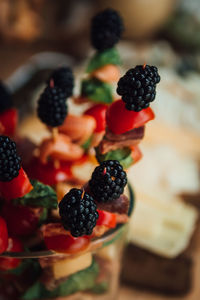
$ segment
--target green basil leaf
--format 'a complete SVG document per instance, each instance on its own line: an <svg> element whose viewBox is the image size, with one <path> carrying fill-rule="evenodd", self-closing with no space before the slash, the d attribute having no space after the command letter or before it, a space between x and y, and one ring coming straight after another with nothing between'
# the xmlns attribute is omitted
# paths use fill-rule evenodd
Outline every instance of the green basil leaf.
<svg viewBox="0 0 200 300"><path fill-rule="evenodd" d="M115 48L106 49L106 50L102 52L97 52L91 59L87 68L86 72L89 73L90 73L99 68L104 66L105 65L110 64L117 65L121 65L121 61L120 56L116 48Z"/></svg>
<svg viewBox="0 0 200 300"><path fill-rule="evenodd" d="M83 291L91 289L95 286L95 282L97 277L99 273L99 267L96 261L94 259L93 262L91 266L70 276L56 288L52 291L48 291L42 283L38 281L33 284L24 294L21 299L24 300L36 300L48 298L65 297L71 294L75 293L79 291Z"/></svg>
<svg viewBox="0 0 200 300"><path fill-rule="evenodd" d="M96 79L92 78L92 79L83 80L82 82L81 91L81 95L87 97L93 101L99 103L112 103L113 99L112 93L112 89L110 85L106 83L100 81Z"/></svg>
<svg viewBox="0 0 200 300"><path fill-rule="evenodd" d="M133 159L131 156L131 149L127 148L119 149L105 153L106 154L101 154L98 147L96 149L96 157L99 163L100 163L107 160L118 160L123 167L125 170L133 164Z"/></svg>
<svg viewBox="0 0 200 300"><path fill-rule="evenodd" d="M42 207L52 209L56 209L58 204L57 199L57 197L56 193L51 187L40 182L35 180L32 180L31 182L33 186L33 189L27 194L24 197L13 200L13 203L17 205L19 204L20 205L36 207Z"/></svg>

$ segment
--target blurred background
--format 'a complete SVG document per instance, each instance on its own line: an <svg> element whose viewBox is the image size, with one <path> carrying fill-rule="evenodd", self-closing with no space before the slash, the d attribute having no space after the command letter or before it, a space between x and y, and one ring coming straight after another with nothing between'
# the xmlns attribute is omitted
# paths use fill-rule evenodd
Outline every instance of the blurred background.
<svg viewBox="0 0 200 300"><path fill-rule="evenodd" d="M199 221L200 199L199 163L200 159L200 0L125 0L101 0L96 1L88 0L0 0L0 53L1 79L5 80L13 93L17 104L28 101L44 78L47 71L63 63L71 65L78 78L84 71L86 60L92 53L89 37L90 21L95 12L108 7L112 7L118 10L124 18L125 28L123 39L118 46L123 61L122 74L130 67L145 63L157 65L162 79L158 88L157 101L152 105L156 115L156 120L147 126L146 136L141 146L144 157L142 161L130 170L129 179L135 187L137 200L129 234L129 241L123 263L120 295L121 299L155 299L200 299L199 277L200 273L200 225Z"/></svg>

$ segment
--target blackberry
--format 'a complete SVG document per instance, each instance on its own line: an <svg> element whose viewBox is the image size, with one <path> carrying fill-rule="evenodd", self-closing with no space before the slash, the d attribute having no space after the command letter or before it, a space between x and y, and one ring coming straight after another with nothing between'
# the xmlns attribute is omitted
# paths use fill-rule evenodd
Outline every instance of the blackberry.
<svg viewBox="0 0 200 300"><path fill-rule="evenodd" d="M119 79L117 90L117 93L122 96L122 100L126 103L125 107L129 110L132 110L137 112L149 106L151 102L155 99L156 93L156 84L161 80L156 67L146 65L142 66L140 65L127 71L125 75Z"/></svg>
<svg viewBox="0 0 200 300"><path fill-rule="evenodd" d="M100 51L113 47L119 40L121 36L124 29L123 21L121 17L118 12L112 9L107 9L103 11L94 16L91 23L91 42L94 48L95 48Z"/></svg>
<svg viewBox="0 0 200 300"><path fill-rule="evenodd" d="M113 200L119 198L121 194L122 194L127 183L127 178L126 174L123 170L123 168L117 160L108 160L101 163L100 166L96 167L89 182L89 186L92 194L97 201L100 202L108 202Z"/></svg>
<svg viewBox="0 0 200 300"><path fill-rule="evenodd" d="M60 88L65 92L66 96L67 97L68 97L72 96L74 85L74 77L71 68L67 67L60 67L53 72L47 82L49 85L52 78L55 86Z"/></svg>
<svg viewBox="0 0 200 300"><path fill-rule="evenodd" d="M5 85L4 85L2 81L0 81L0 112L2 112L8 109L13 106L11 95L9 91Z"/></svg>
<svg viewBox="0 0 200 300"><path fill-rule="evenodd" d="M10 181L14 178L18 176L20 168L21 168L21 158L17 155L16 144L9 137L0 135L0 181Z"/></svg>
<svg viewBox="0 0 200 300"><path fill-rule="evenodd" d="M61 221L63 226L66 230L70 230L71 234L76 237L84 235L89 235L92 233L93 229L96 225L96 222L98 218L98 213L96 210L96 205L93 199L89 194L85 193L80 189L73 188L66 194L59 204L59 212L61 217Z"/></svg>
<svg viewBox="0 0 200 300"><path fill-rule="evenodd" d="M158 70L156 66L142 65L138 65L135 67L139 72L143 73L142 72L146 75L151 78L151 79L154 83L155 84L159 83L160 81L160 75L158 74Z"/></svg>
<svg viewBox="0 0 200 300"><path fill-rule="evenodd" d="M49 126L54 127L61 126L64 121L67 115L67 110L68 112L66 101L66 96L62 89L55 86L56 87L50 87L48 86L41 95L38 102L38 106L37 111L38 115L42 122Z"/></svg>

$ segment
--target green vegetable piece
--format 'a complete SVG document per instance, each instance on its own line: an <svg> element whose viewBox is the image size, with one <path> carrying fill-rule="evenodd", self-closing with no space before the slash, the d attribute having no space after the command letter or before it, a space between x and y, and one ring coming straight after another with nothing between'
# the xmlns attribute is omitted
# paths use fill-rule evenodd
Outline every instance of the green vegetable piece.
<svg viewBox="0 0 200 300"><path fill-rule="evenodd" d="M131 156L131 149L127 148L119 149L105 153L106 154L101 154L98 147L96 149L96 157L99 163L100 163L107 160L118 160L123 167L125 169L126 169L132 165L133 163L134 162L132 157Z"/></svg>
<svg viewBox="0 0 200 300"><path fill-rule="evenodd" d="M48 292L45 288L41 282L37 281L36 280L35 284L30 287L24 294L21 299L26 300L33 300L38 299L38 300L43 298L45 297L45 293L49 294L48 293Z"/></svg>
<svg viewBox="0 0 200 300"><path fill-rule="evenodd" d="M85 97L87 97L91 100L98 103L108 103L106 104L112 103L113 99L112 94L112 90L110 85L93 78L94 79L90 79L84 80L82 82L81 91L81 95Z"/></svg>
<svg viewBox="0 0 200 300"><path fill-rule="evenodd" d="M40 215L38 227L39 225L39 227L42 226L42 224L44 224L48 217L48 209L47 208L43 208L43 211L41 215Z"/></svg>
<svg viewBox="0 0 200 300"><path fill-rule="evenodd" d="M43 207L51 209L56 209L58 204L57 200L57 196L56 193L51 187L40 182L35 180L32 180L31 182L33 186L33 189L27 194L22 198L20 198L13 200L14 204L18 205L18 204L26 206L39 207Z"/></svg>
<svg viewBox="0 0 200 300"><path fill-rule="evenodd" d="M38 281L25 292L21 299L24 300L31 300L49 298L64 297L79 291L83 291L92 289L95 285L95 282L99 272L99 267L97 263L94 259L92 265L88 268L72 275L65 281L60 284L57 288L51 291L48 291L42 283Z"/></svg>
<svg viewBox="0 0 200 300"><path fill-rule="evenodd" d="M100 283L95 285L92 290L92 292L97 294L101 294L105 293L108 289L109 287L109 283L106 281L104 281Z"/></svg>
<svg viewBox="0 0 200 300"><path fill-rule="evenodd" d="M16 276L19 276L24 273L25 270L30 269L31 269L31 273L28 275L31 275L32 278L36 278L40 275L41 271L41 269L40 265L38 261L34 259L23 259L19 266L17 268L5 271L1 271L3 272L1 273L12 274Z"/></svg>
<svg viewBox="0 0 200 300"><path fill-rule="evenodd" d="M89 138L81 147L86 151L89 149L92 141L93 136L89 137Z"/></svg>
<svg viewBox="0 0 200 300"><path fill-rule="evenodd" d="M91 59L87 68L86 72L89 73L90 73L99 68L104 66L105 65L110 64L117 65L121 65L121 61L120 56L116 48L112 47L114 48L106 49L105 51L101 52L97 52Z"/></svg>

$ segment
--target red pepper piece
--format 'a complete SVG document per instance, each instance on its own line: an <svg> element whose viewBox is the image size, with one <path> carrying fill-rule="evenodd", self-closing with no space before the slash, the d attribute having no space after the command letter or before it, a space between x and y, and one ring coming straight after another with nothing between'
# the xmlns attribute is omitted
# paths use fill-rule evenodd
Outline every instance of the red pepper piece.
<svg viewBox="0 0 200 300"><path fill-rule="evenodd" d="M98 104L93 106L84 112L85 115L89 115L93 117L96 121L96 125L95 132L101 132L105 130L106 124L106 113L108 106L103 104Z"/></svg>
<svg viewBox="0 0 200 300"><path fill-rule="evenodd" d="M21 261L20 259L13 258L9 258L3 257L1 258L0 259L0 270L4 270L3 271L14 269L18 267ZM8 252L19 252L23 251L23 247L21 241L18 239L13 237L9 237L8 242L8 246L6 250Z"/></svg>
<svg viewBox="0 0 200 300"><path fill-rule="evenodd" d="M8 182L0 182L0 193L3 198L7 200L15 199L18 198L22 197L26 194L30 192L33 188L31 184L27 175L23 169L22 167L19 172L19 175L10 181Z"/></svg>
<svg viewBox="0 0 200 300"><path fill-rule="evenodd" d="M2 217L0 217L0 254L4 252L4 250L5 252L8 246L8 234L7 227L6 223Z"/></svg>
<svg viewBox="0 0 200 300"><path fill-rule="evenodd" d="M4 130L3 133L4 135L13 136L15 133L16 128L18 121L18 114L17 109L13 108L12 108L5 111L0 114L0 123L2 126Z"/></svg>
<svg viewBox="0 0 200 300"><path fill-rule="evenodd" d="M99 219L98 217L97 224L95 224L100 226L103 225L109 228L115 228L117 223L116 216L116 214L102 210L97 210L97 211L99 215Z"/></svg>
<svg viewBox="0 0 200 300"><path fill-rule="evenodd" d="M60 162L60 166L57 168L55 168L53 163L54 162L50 161L46 164L42 164L38 158L33 158L32 160L26 169L28 174L31 178L36 179L47 185L54 185L60 182L63 182L68 180L72 178L71 165L71 163L67 162Z"/></svg>
<svg viewBox="0 0 200 300"><path fill-rule="evenodd" d="M2 213L2 214L5 219L7 223L8 229L9 234L13 236L27 236L33 234L36 230L38 226L39 220L40 217L44 209L40 208L34 208L26 206L12 205L11 203L7 203L3 206Z"/></svg>
<svg viewBox="0 0 200 300"><path fill-rule="evenodd" d="M118 100L118 101L113 102L108 108L106 115L106 122L109 129L115 134L122 134L126 132L142 126L148 122L149 121L155 118L155 117L154 113L150 107L149 107L138 112L132 111L130 111L125 108L125 104L122 100Z"/></svg>

